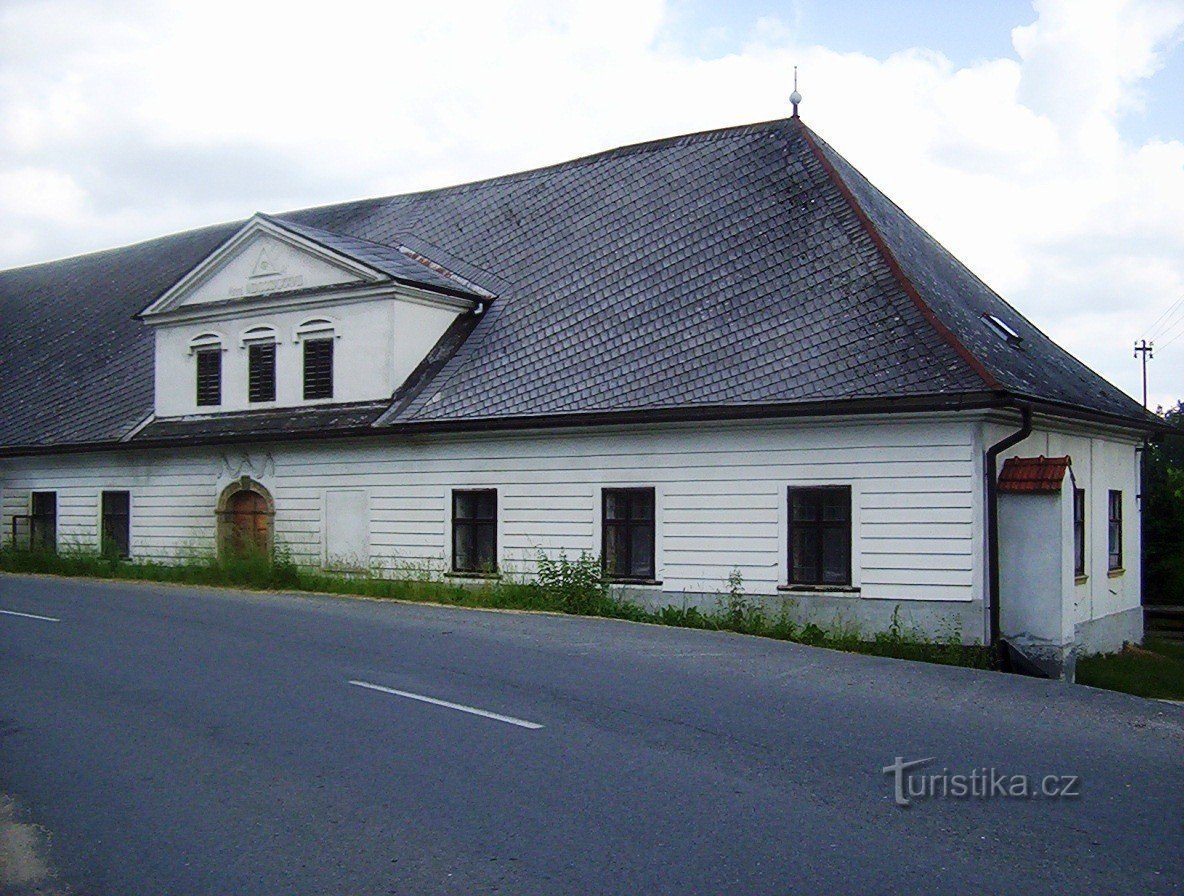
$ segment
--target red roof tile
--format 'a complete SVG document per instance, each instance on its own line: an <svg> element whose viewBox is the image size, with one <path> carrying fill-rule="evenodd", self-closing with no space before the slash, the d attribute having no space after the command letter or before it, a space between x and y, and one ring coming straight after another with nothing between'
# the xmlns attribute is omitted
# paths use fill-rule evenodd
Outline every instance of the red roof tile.
<svg viewBox="0 0 1184 896"><path fill-rule="evenodd" d="M1066 470L1070 467L1072 459L1068 456L1047 458L1043 456L1032 458L1013 457L1006 459L999 477L998 488L1000 492L1013 493L1025 493L1052 494L1060 491Z"/></svg>

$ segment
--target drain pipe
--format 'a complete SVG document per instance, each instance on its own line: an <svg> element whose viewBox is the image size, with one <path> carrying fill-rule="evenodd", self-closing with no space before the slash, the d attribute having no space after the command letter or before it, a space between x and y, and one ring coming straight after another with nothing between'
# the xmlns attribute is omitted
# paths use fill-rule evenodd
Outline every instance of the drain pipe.
<svg viewBox="0 0 1184 896"><path fill-rule="evenodd" d="M986 496L986 515L988 554L989 638L997 666L1007 666L1001 649L1000 585L998 516L997 459L999 454L1027 438L1032 433L1032 408L1027 404L1014 405L1021 411L1021 425L1019 429L987 449L985 460Z"/></svg>

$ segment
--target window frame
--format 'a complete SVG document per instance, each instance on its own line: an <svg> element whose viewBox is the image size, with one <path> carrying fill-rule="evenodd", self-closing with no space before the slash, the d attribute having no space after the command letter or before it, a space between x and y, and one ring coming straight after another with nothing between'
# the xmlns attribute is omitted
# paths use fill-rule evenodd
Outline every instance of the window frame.
<svg viewBox="0 0 1184 896"><path fill-rule="evenodd" d="M38 490L30 492L30 512L29 516L30 524L30 549L35 550L48 550L56 554L58 547L57 538L58 494L57 490ZM37 529L47 521L50 538L46 540L44 531L39 534ZM44 513L43 508L39 508L38 504L44 504L47 497L51 506L50 513Z"/></svg>
<svg viewBox="0 0 1184 896"><path fill-rule="evenodd" d="M1076 578L1084 578L1087 574L1088 563L1086 555L1087 539L1086 535L1087 531L1086 524L1087 514L1085 489L1074 487L1072 492L1073 496L1073 527L1074 549L1074 574Z"/></svg>
<svg viewBox="0 0 1184 896"><path fill-rule="evenodd" d="M131 494L129 490L103 490L100 494L100 552L105 556L115 556L121 559L129 559L131 555ZM122 550L119 544L114 544L115 550L109 551L109 547L112 543L111 536L109 532L109 522L114 519L122 521ZM122 512L111 513L108 509L108 496L123 496L126 503L126 509Z"/></svg>
<svg viewBox="0 0 1184 896"><path fill-rule="evenodd" d="M1111 489L1108 493L1108 511L1107 515L1108 525L1108 571L1113 572L1123 570L1123 537L1122 526L1123 520L1122 491Z"/></svg>
<svg viewBox="0 0 1184 896"><path fill-rule="evenodd" d="M335 355L334 338L331 333L327 335L321 335L309 336L302 339L302 396L304 401L323 400L332 400L334 396L335 376ZM326 346L328 350L327 394L309 394L310 384L309 372L310 368L310 350L312 346Z"/></svg>
<svg viewBox="0 0 1184 896"><path fill-rule="evenodd" d="M813 485L789 485L786 489L786 580L788 586L815 589L852 589L854 580L854 511L852 486L848 484ZM824 580L825 539L821 536L828 530L840 529L846 532L847 558L844 580L837 582L828 582ZM809 528L818 531L816 554L814 559L815 577L809 581L795 578L794 545L795 528ZM825 493L841 492L845 495L846 517L840 521L827 521L822 518L821 501ZM819 503L815 520L794 520L794 494L807 494L817 496Z"/></svg>
<svg viewBox="0 0 1184 896"><path fill-rule="evenodd" d="M192 338L188 344L189 354L194 356L195 391L194 396L195 406L200 408L221 406L223 397L223 378L224 366L221 355L225 351L223 334L215 331L206 331ZM208 361L216 356L216 373L213 391L215 400L203 400L203 377L202 372L203 360Z"/></svg>
<svg viewBox="0 0 1184 896"><path fill-rule="evenodd" d="M277 401L277 375L278 361L277 342L272 338L252 341L245 344L248 353L247 376L247 396L249 404L263 404ZM270 350L270 369L269 373L270 387L269 392L257 392L256 385L258 378L262 378L266 368L256 373L257 354ZM270 397L262 397L269 394Z"/></svg>
<svg viewBox="0 0 1184 896"><path fill-rule="evenodd" d="M197 407L216 407L222 405L222 348L218 346L203 346L194 349L193 353L195 357L195 378L196 382L195 403ZM203 400L203 361L215 361L215 371L206 371L207 376L212 375L214 381L212 387L206 382L207 391L213 392L213 400ZM208 394L204 397L209 398Z"/></svg>
<svg viewBox="0 0 1184 896"><path fill-rule="evenodd" d="M656 488L652 486L614 486L601 488L601 569L606 580L613 583L656 584L657 552L657 511ZM648 528L650 544L650 563L645 575L633 574L633 530ZM624 563L618 563L618 567L629 571L624 575L608 568L609 529L623 528L625 532L624 544L627 550ZM632 514L633 504L632 497L638 494L647 495L649 502L649 519L634 519ZM626 509L626 517L622 519L610 519L608 512L609 499L612 494L624 499L623 505Z"/></svg>
<svg viewBox="0 0 1184 896"><path fill-rule="evenodd" d="M497 487L465 487L450 489L451 510L451 548L450 569L452 573L463 575L498 575L500 566L498 552L499 495ZM477 554L476 547L481 543L477 533L487 529L491 536L492 562L484 567L476 557L472 565L462 567L458 562L458 542L461 528L472 527L472 543L475 549L473 553ZM465 496L474 496L475 516L460 516L459 511L460 499ZM491 516L481 516L479 511L480 503L479 496L493 495L493 508Z"/></svg>
<svg viewBox="0 0 1184 896"><path fill-rule="evenodd" d="M985 311L982 316L982 320L1001 338L1008 344L1014 347L1021 347L1023 343L1023 337L1009 324L997 315Z"/></svg>

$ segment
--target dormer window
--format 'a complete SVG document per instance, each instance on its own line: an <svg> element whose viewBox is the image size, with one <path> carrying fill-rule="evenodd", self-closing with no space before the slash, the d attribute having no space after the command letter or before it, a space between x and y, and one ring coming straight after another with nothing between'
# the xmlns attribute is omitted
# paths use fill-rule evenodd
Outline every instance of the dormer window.
<svg viewBox="0 0 1184 896"><path fill-rule="evenodd" d="M213 333L204 333L190 341L190 352L195 356L196 376L196 403L200 408L221 405L222 357L223 350L221 337Z"/></svg>
<svg viewBox="0 0 1184 896"><path fill-rule="evenodd" d="M1019 347L1023 341L1021 336L1010 326L997 316L989 313L983 313L982 318L990 327L994 332L1012 346Z"/></svg>
<svg viewBox="0 0 1184 896"><path fill-rule="evenodd" d="M303 396L305 400L333 398L333 342L331 338L305 340L303 360L304 384Z"/></svg>
<svg viewBox="0 0 1184 896"><path fill-rule="evenodd" d="M335 331L333 323L327 319L319 318L304 322L296 331L296 340L303 343L303 399L308 400L329 399L333 398L333 367Z"/></svg>
<svg viewBox="0 0 1184 896"><path fill-rule="evenodd" d="M243 334L242 341L248 351L248 401L253 403L272 402L276 400L276 336L274 328L265 326L252 328Z"/></svg>

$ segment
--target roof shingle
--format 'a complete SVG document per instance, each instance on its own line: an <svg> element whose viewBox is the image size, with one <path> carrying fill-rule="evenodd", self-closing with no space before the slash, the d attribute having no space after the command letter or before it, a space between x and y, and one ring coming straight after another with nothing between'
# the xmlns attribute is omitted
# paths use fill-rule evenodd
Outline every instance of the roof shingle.
<svg viewBox="0 0 1184 896"><path fill-rule="evenodd" d="M678 137L624 148L533 171L438 190L292 212L272 219L397 275L455 289L466 281L498 295L478 321L448 342L380 418L379 425L466 425L478 421L709 409L968 396L1001 391L1146 427L1148 418L1138 404L1061 349L980 281L798 120L782 120ZM0 446L41 446L117 440L142 422L152 411L152 334L131 317L241 226L239 222L58 262L0 272L0 407ZM996 314L1023 337L1019 348L1000 339L982 320L983 313ZM459 281L408 256L427 256ZM192 437L214 437L216 419Z"/></svg>
<svg viewBox="0 0 1184 896"><path fill-rule="evenodd" d="M999 492L1012 493L1054 494L1061 491L1064 475L1071 465L1071 457L1013 457L1006 459L1000 472L998 482Z"/></svg>

